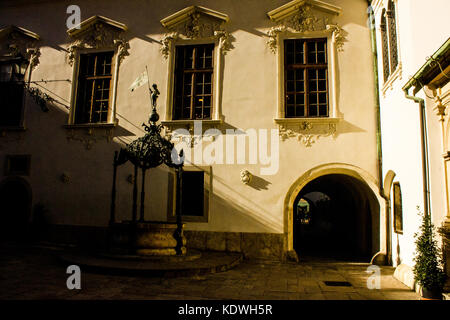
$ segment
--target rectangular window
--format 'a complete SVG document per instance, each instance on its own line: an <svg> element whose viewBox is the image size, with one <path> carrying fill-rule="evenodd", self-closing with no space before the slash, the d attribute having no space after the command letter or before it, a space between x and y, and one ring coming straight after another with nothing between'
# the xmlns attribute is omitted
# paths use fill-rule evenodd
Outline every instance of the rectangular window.
<svg viewBox="0 0 450 320"><path fill-rule="evenodd" d="M308 117L326 117L329 115L327 62L327 38L322 39L290 39L284 41L285 91L285 118Z"/></svg>
<svg viewBox="0 0 450 320"><path fill-rule="evenodd" d="M182 216L195 216L199 217L203 216L204 208L204 171L183 171L182 184Z"/></svg>
<svg viewBox="0 0 450 320"><path fill-rule="evenodd" d="M401 234L403 233L403 226L402 205L402 198L400 184L396 181L393 185L394 208L394 232Z"/></svg>
<svg viewBox="0 0 450 320"><path fill-rule="evenodd" d="M102 52L100 53L80 54L80 60L77 93L74 124L104 123L108 121L110 109L110 100L112 77L112 62L113 52Z"/></svg>
<svg viewBox="0 0 450 320"><path fill-rule="evenodd" d="M24 86L24 76L28 63L28 62L22 59L18 59L14 60L0 61L0 126L5 127L19 127L22 123L23 106Z"/></svg>
<svg viewBox="0 0 450 320"><path fill-rule="evenodd" d="M173 120L185 120L189 119L194 120L211 119L213 92L213 81L214 61L213 57L214 49L214 44L208 44L204 45L196 45L176 46L175 69L175 77L173 115Z"/></svg>
<svg viewBox="0 0 450 320"><path fill-rule="evenodd" d="M29 176L30 172L31 155L7 155L6 158L5 175L20 175Z"/></svg>
<svg viewBox="0 0 450 320"><path fill-rule="evenodd" d="M209 216L211 181L211 167L203 167L203 168L187 166L183 171L182 182L182 208L181 213L183 222L208 222ZM168 221L172 222L176 221L176 193L177 187L176 172L174 171L169 172L168 187L168 192L167 213Z"/></svg>

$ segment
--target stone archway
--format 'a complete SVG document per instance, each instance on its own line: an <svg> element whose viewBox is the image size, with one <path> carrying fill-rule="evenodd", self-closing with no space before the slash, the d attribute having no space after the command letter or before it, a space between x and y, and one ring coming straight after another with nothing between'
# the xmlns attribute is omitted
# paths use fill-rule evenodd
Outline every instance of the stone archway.
<svg viewBox="0 0 450 320"><path fill-rule="evenodd" d="M27 234L31 215L31 210L32 192L29 183L24 179L20 177L9 177L0 182L0 201L1 213L0 218L1 220L0 239L5 240L21 240Z"/></svg>
<svg viewBox="0 0 450 320"><path fill-rule="evenodd" d="M357 167L345 164L334 163L316 167L308 171L293 183L286 196L284 206L285 232L287 240L287 253L294 253L294 244L294 208L299 198L315 191L331 194L335 199L341 212L346 205L352 206L350 214L346 216L348 224L354 224L351 233L354 238L351 242L355 249L352 253L358 253L367 262L378 253L386 253L385 202L378 192L378 186L375 179L363 170ZM343 199L338 199L344 195L348 195ZM339 194L340 190L345 190L344 193ZM355 227L359 224L365 227Z"/></svg>

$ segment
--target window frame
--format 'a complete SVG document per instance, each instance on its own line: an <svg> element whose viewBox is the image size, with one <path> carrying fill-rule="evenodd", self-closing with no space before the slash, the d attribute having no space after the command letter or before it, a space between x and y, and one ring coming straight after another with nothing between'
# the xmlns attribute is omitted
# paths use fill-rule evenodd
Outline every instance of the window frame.
<svg viewBox="0 0 450 320"><path fill-rule="evenodd" d="M172 117L175 121L178 120L212 120L213 116L212 114L214 101L214 87L215 83L214 79L215 61L215 51L216 49L214 43L209 43L205 44L191 44L181 45L175 46L175 57L174 80L173 97L172 113ZM202 46L212 46L211 68L201 68L197 69L194 64L194 68L189 69L185 67L181 70L177 70L177 52L179 48L193 47L193 51L192 54L194 58L192 63L195 64L196 50ZM195 82L196 75L202 73L210 73L211 77L210 83L211 89L210 93L208 95L210 96L209 117L207 118L195 118L195 111L196 107L194 99L197 96L196 91L196 80ZM175 109L176 105L175 105L177 89L177 83L178 77L181 73L183 84L183 89L185 84L184 77L187 73L192 74L191 79L191 86L190 101L189 105L190 114L189 118L183 118L183 110L185 107L182 103L180 114L181 112L181 118L175 118L177 113ZM183 94L181 98L182 102L185 97ZM204 111L205 106L202 106L202 114ZM205 96L204 92L202 96Z"/></svg>
<svg viewBox="0 0 450 320"><path fill-rule="evenodd" d="M337 52L336 45L333 40L333 35L331 31L327 30L320 31L312 31L307 34L300 33L286 32L278 35L277 40L277 51L278 59L277 63L278 75L278 109L276 122L282 122L286 121L291 122L309 120L317 121L334 120L338 119L338 111L336 86L337 80L336 64ZM296 40L309 39L326 39L327 53L327 74L328 96L328 116L298 117L287 117L285 112L286 108L285 97L286 92L285 83L285 57L284 40L288 40L290 39Z"/></svg>
<svg viewBox="0 0 450 320"><path fill-rule="evenodd" d="M385 0L380 2L375 11L377 30L377 49L381 56L378 62L378 69L383 71L378 75L384 80L380 82L380 90L383 97L386 97L386 93L389 88L393 89L393 83L398 79L402 80L402 70L401 51L399 27L398 2L397 0ZM390 3L392 3L393 15L395 18L395 32L396 64L395 68L392 67L392 34L391 30L392 24L388 13L390 10ZM385 18L384 31L383 30L383 14ZM387 47L387 53L386 51L384 47L385 46ZM386 41L385 45L383 45L383 41Z"/></svg>
<svg viewBox="0 0 450 320"><path fill-rule="evenodd" d="M112 48L90 49L77 49L75 55L73 67L71 101L68 122L68 127L107 127L113 125L117 125L118 121L116 117L116 102L119 66L118 57L118 52L117 48L110 47ZM109 95L110 95L109 100L107 122L91 123L77 123L76 120L77 109L76 111L79 88L79 82L81 59L81 55L88 54L106 53L107 52L114 52L111 61L111 77Z"/></svg>
<svg viewBox="0 0 450 320"><path fill-rule="evenodd" d="M24 124L25 120L26 93L25 87L27 75L26 73L29 72L30 64L29 60L23 57L2 57L0 63L6 63L4 64L13 63L19 60L23 62L26 61L27 63L27 67L25 72L23 81L22 86L22 90L21 95L22 95L20 104L18 104L20 107L20 117L17 125L0 125L0 129L5 130L24 130L25 128Z"/></svg>
<svg viewBox="0 0 450 320"><path fill-rule="evenodd" d="M287 64L286 58L284 61L284 81L285 89L284 96L285 118L329 118L329 77L328 70L329 66L328 55L328 43L327 38L320 37L322 38L311 38L289 39L283 39L283 47L285 48L287 41L295 41L299 40L303 42L304 51L303 52L304 63L297 63ZM289 65L293 69L301 69L304 73L303 82L304 80L304 116L287 116L287 106L286 100L288 96L287 80L287 74ZM325 90L326 96L326 115L321 115L318 108L318 115L311 115L309 100L309 96L311 93L309 86L309 75L307 71L310 69L318 70L321 69L326 69L326 86ZM326 62L322 64L314 64L307 62L309 52L307 43L317 43L320 41L325 42ZM298 91L294 90L294 95L296 95ZM284 59L287 53L284 50ZM319 109L319 101L316 102ZM316 93L319 93L318 88ZM296 108L295 103L294 106Z"/></svg>
<svg viewBox="0 0 450 320"><path fill-rule="evenodd" d="M403 210L402 195L401 186L399 182L395 182L393 183L392 194L393 220L393 224L394 232L398 234L403 234ZM399 203L396 202L399 198ZM397 200L396 196L399 196ZM395 191L398 190L398 192Z"/></svg>
<svg viewBox="0 0 450 320"><path fill-rule="evenodd" d="M165 121L162 121L163 124L168 125L189 123L193 123L193 121L201 121L205 123L209 122L214 123L222 121L221 105L222 99L221 90L223 70L223 54L220 49L219 43L219 39L215 38L194 39L182 39L178 38L170 43L169 48L167 74L168 74L167 89L166 104ZM206 44L214 44L213 61L212 92L212 100L210 113L211 115L210 119L190 119L178 120L174 119L174 104L175 82L176 46L197 45L204 45Z"/></svg>
<svg viewBox="0 0 450 320"><path fill-rule="evenodd" d="M209 218L211 205L212 185L212 166L184 166L183 169L184 172L204 172L204 182L203 197L204 201L203 206L203 215L196 216L182 215L182 222L190 222L209 223ZM167 222L176 222L176 193L177 187L176 178L176 174L175 170L170 170L168 174L169 176L168 188L167 215Z"/></svg>

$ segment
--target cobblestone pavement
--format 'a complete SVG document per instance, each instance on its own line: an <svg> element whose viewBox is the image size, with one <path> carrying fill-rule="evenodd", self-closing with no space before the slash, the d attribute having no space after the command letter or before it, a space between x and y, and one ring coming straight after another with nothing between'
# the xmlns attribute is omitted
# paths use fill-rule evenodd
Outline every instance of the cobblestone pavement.
<svg viewBox="0 0 450 320"><path fill-rule="evenodd" d="M95 274L82 272L80 290L68 290L66 286L67 277L66 268L57 258L57 251L19 247L13 250L1 247L0 280L0 300L20 299L68 299L101 300L109 299L128 300L162 299L167 300L227 299L246 300L262 299L269 300L419 300L419 296L393 277L394 267L381 267L381 289L367 289L367 280L370 275L366 271L369 264L336 262L321 262L283 263L270 261L246 260L233 269L226 272L201 276L174 278L169 279ZM323 281L349 281L352 286L327 286Z"/></svg>

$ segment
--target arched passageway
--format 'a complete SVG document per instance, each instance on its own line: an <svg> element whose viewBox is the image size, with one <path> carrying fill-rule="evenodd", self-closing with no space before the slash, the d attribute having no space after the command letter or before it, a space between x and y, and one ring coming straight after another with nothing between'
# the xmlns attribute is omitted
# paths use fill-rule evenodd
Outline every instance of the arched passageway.
<svg viewBox="0 0 450 320"><path fill-rule="evenodd" d="M294 248L299 257L320 257L362 261L369 262L373 255L379 251L379 214L380 210L378 202L371 189L363 182L353 177L343 174L329 174L319 177L306 184L299 192L294 203L293 222L293 238Z"/></svg>
<svg viewBox="0 0 450 320"><path fill-rule="evenodd" d="M21 240L26 234L28 227L31 211L31 189L27 181L19 177L13 177L6 179L0 183L0 210L1 214L0 219L0 240Z"/></svg>

